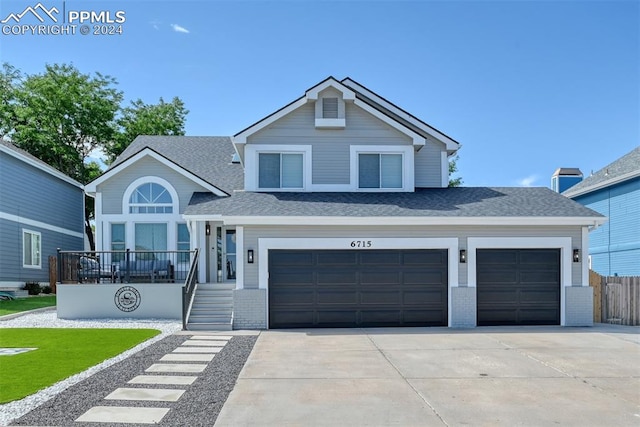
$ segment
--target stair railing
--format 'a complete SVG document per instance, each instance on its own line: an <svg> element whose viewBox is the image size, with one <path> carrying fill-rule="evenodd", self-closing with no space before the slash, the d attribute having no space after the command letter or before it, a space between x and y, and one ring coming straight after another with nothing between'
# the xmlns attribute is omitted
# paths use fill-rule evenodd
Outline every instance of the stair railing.
<svg viewBox="0 0 640 427"><path fill-rule="evenodd" d="M183 330L187 330L187 324L192 308L198 281L198 263L199 251L197 248L193 253L193 257L189 271L183 287L182 298L182 322Z"/></svg>

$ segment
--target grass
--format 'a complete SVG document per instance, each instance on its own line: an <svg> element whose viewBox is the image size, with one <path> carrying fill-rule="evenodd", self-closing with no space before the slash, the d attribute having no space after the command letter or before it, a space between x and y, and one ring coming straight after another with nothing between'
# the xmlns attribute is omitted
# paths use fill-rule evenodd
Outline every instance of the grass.
<svg viewBox="0 0 640 427"><path fill-rule="evenodd" d="M0 347L16 347L37 348L37 350L10 356L0 356L0 404L23 398L119 354L160 333L159 331L150 329L58 329L36 328L1 328L0 333Z"/></svg>
<svg viewBox="0 0 640 427"><path fill-rule="evenodd" d="M56 295L50 295L50 296L19 298L12 300L0 300L0 316L46 307L55 306L56 304Z"/></svg>

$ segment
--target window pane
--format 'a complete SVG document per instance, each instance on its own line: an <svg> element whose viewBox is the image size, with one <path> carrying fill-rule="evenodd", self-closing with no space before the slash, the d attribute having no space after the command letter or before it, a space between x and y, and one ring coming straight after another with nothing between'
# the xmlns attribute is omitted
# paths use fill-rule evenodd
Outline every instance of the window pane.
<svg viewBox="0 0 640 427"><path fill-rule="evenodd" d="M236 231L234 230L227 230L226 233L226 252L229 253L235 254L236 252Z"/></svg>
<svg viewBox="0 0 640 427"><path fill-rule="evenodd" d="M280 154L276 153L259 153L259 188L280 188Z"/></svg>
<svg viewBox="0 0 640 427"><path fill-rule="evenodd" d="M125 241L125 225L123 224L111 224L111 239L112 243L124 243Z"/></svg>
<svg viewBox="0 0 640 427"><path fill-rule="evenodd" d="M172 203L172 199L170 195L165 188L161 185L156 183L152 183L152 192L151 203Z"/></svg>
<svg viewBox="0 0 640 427"><path fill-rule="evenodd" d="M402 188L402 155L398 154L381 154L381 188Z"/></svg>
<svg viewBox="0 0 640 427"><path fill-rule="evenodd" d="M188 228L186 224L179 223L177 227L178 235L178 239L177 237L178 242L187 242L187 244L190 240L190 236Z"/></svg>
<svg viewBox="0 0 640 427"><path fill-rule="evenodd" d="M34 234L32 234L32 260L31 265L38 266L40 266L41 255L40 252L40 235Z"/></svg>
<svg viewBox="0 0 640 427"><path fill-rule="evenodd" d="M303 188L303 154L282 154L282 188Z"/></svg>
<svg viewBox="0 0 640 427"><path fill-rule="evenodd" d="M135 225L135 248L139 251L167 251L167 224L143 224L139 223Z"/></svg>
<svg viewBox="0 0 640 427"><path fill-rule="evenodd" d="M26 265L33 265L32 262L32 249L31 242L32 244L31 235L32 234L24 232L26 233L23 233L23 264Z"/></svg>
<svg viewBox="0 0 640 427"><path fill-rule="evenodd" d="M380 154L359 154L359 188L380 188Z"/></svg>

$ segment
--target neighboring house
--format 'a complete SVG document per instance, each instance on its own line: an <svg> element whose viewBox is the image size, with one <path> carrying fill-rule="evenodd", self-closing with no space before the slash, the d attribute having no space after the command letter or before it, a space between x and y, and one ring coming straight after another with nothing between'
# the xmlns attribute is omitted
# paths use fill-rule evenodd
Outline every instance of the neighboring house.
<svg viewBox="0 0 640 427"><path fill-rule="evenodd" d="M31 281L49 284L49 256L55 256L57 248L81 251L84 247L84 193L82 185L7 141L0 141L0 288L18 288Z"/></svg>
<svg viewBox="0 0 640 427"><path fill-rule="evenodd" d="M568 188L562 194L595 211L609 218L608 222L590 234L589 254L591 269L604 276L640 276L640 146L580 182Z"/></svg>
<svg viewBox="0 0 640 427"><path fill-rule="evenodd" d="M605 217L546 188L448 188L448 157L458 152L459 143L349 78L339 81L330 77L307 90L304 95L232 137L138 137L102 176L85 187L96 200L97 250L140 248L157 250L200 249L199 282L232 286L234 328L401 326L427 325L461 327L502 324L592 325L592 292L581 253L588 245L588 230L605 222Z"/></svg>

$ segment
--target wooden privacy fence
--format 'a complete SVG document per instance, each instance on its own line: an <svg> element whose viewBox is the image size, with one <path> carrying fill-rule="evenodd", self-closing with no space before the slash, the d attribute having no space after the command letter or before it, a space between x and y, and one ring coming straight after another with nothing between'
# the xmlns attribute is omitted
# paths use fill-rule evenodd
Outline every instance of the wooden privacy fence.
<svg viewBox="0 0 640 427"><path fill-rule="evenodd" d="M612 323L635 326L640 325L640 277L617 277L619 276L607 277L601 276L590 270L589 279L590 285L594 290L594 322L599 323Z"/></svg>

